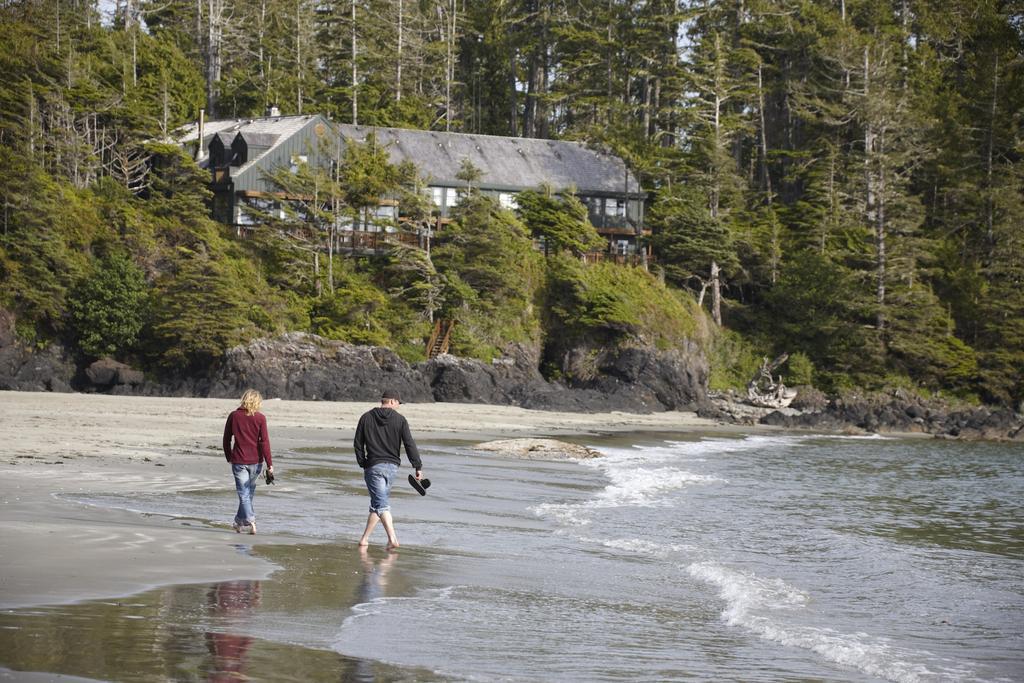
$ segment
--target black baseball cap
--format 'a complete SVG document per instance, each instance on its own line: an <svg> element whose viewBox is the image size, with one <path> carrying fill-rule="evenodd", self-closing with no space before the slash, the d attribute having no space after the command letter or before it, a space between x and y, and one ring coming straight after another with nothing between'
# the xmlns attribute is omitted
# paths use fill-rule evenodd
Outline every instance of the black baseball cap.
<svg viewBox="0 0 1024 683"><path fill-rule="evenodd" d="M395 401L401 404L402 402L398 392L390 389L387 389L382 392L381 399L382 401L390 399Z"/></svg>

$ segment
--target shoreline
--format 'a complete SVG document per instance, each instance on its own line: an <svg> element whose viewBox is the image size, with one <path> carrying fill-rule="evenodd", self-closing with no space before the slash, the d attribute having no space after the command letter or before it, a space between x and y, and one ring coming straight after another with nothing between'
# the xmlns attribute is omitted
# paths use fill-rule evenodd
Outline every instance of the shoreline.
<svg viewBox="0 0 1024 683"><path fill-rule="evenodd" d="M268 578L278 567L246 553L255 544L295 544L301 540L285 534L266 533L254 536L232 533L227 520L223 526L82 504L69 496L138 491L166 494L186 490L231 489L230 476L221 455L222 422L238 400L199 398L145 398L87 394L1 391L0 396L0 505L5 551L0 558L0 608L5 609L123 597L165 585ZM400 410L408 418L417 442L455 441L474 442L503 438L534 437L574 438L626 432L697 432L748 433L757 430L700 418L691 413L561 413L487 404L403 404ZM287 478L287 451L297 448L323 446L350 449L356 420L375 404L273 400L264 403L277 470ZM229 512L218 511L205 517L230 516Z"/></svg>

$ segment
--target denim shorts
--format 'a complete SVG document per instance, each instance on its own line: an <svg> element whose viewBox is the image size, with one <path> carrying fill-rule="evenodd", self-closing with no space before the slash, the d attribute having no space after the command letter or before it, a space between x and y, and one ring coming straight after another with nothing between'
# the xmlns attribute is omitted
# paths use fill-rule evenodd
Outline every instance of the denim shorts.
<svg viewBox="0 0 1024 683"><path fill-rule="evenodd" d="M364 469L364 478L370 497L369 512L380 514L390 510L389 499L389 494L398 472L399 466L393 463L381 462Z"/></svg>

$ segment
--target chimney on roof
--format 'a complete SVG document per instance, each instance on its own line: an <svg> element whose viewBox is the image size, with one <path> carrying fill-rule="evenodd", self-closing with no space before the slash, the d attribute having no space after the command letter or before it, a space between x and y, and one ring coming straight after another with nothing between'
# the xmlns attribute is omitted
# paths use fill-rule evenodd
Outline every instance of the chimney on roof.
<svg viewBox="0 0 1024 683"><path fill-rule="evenodd" d="M195 155L195 160L198 161L204 156L203 152L204 150L203 146L204 138L204 126L205 110L201 108L199 112L199 116L197 126L197 135L198 139L197 143L197 147Z"/></svg>
<svg viewBox="0 0 1024 683"><path fill-rule="evenodd" d="M266 115L268 117L281 117L281 112L277 105L271 105L267 108Z"/></svg>

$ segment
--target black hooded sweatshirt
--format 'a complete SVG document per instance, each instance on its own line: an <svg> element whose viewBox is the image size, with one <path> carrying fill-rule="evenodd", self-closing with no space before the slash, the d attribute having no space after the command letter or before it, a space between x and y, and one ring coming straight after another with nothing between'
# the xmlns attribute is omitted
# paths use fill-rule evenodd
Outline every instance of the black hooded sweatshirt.
<svg viewBox="0 0 1024 683"><path fill-rule="evenodd" d="M358 423L353 444L358 464L364 469L380 462L389 462L397 465L401 465L400 448L403 443L409 461L417 471L422 469L422 464L415 441L414 441L406 418L391 408L377 407L363 414Z"/></svg>

